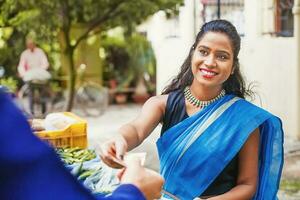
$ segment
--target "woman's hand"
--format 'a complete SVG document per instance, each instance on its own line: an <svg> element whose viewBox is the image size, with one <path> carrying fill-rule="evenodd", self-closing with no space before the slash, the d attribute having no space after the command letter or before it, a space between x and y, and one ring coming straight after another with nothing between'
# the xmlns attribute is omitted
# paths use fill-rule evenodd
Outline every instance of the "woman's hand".
<svg viewBox="0 0 300 200"><path fill-rule="evenodd" d="M109 166L113 168L121 168L124 167L120 164L118 163L123 162L123 159L124 155L127 151L128 147L127 143L125 139L122 135L118 135L113 138L109 140L101 145L100 146L100 156L103 162Z"/></svg>
<svg viewBox="0 0 300 200"><path fill-rule="evenodd" d="M150 134L159 123L163 116L167 99L167 95L160 95L162 96L157 96L149 98L143 106L141 113L132 121L122 126L118 131L118 135L104 143L100 147L100 155L103 161L109 166L115 168L121 168L121 165L117 164L119 161L123 162L123 157L126 152L133 149L143 142L146 137Z"/></svg>

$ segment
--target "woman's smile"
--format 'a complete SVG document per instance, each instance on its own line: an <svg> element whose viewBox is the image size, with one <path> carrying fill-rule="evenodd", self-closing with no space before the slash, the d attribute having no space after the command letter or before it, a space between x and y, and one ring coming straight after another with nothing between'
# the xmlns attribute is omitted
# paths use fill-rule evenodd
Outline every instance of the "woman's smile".
<svg viewBox="0 0 300 200"><path fill-rule="evenodd" d="M219 74L215 72L215 71L203 68L200 68L199 70L201 74L204 78L210 79L213 78Z"/></svg>

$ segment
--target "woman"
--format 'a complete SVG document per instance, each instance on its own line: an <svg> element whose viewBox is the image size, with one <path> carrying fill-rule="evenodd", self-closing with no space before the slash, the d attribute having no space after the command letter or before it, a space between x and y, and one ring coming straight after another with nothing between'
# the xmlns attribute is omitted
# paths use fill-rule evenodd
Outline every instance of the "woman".
<svg viewBox="0 0 300 200"><path fill-rule="evenodd" d="M157 142L159 156L161 168L161 173L165 179L164 190L171 194L163 196L167 199L177 198L189 200L198 197L202 199L216 200L275 199L280 179L283 161L283 133L280 119L245 100L245 96L252 93L245 89L244 81L240 73L238 55L240 48L240 38L235 28L230 22L223 20L216 20L204 24L197 36L188 56L182 66L180 72L165 89L162 94L151 98L145 103L139 116L131 122L121 127L119 135L102 145L102 160L112 167L118 167L114 158L122 159L122 155L140 144L159 123L163 124L161 136Z"/></svg>

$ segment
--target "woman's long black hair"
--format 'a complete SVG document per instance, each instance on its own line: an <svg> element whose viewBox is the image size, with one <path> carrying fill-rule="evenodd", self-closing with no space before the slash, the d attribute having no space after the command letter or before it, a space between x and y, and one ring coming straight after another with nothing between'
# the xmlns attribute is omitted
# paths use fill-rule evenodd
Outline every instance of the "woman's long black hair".
<svg viewBox="0 0 300 200"><path fill-rule="evenodd" d="M206 33L210 32L214 32L226 34L230 40L233 50L233 72L227 80L223 83L223 87L227 94L233 94L239 97L244 98L247 96L251 96L252 92L245 87L245 82L242 75L240 71L240 66L238 56L240 50L241 40L239 35L236 29L229 21L223 20L214 20L204 24L198 34L194 43L190 49L188 57L185 60L181 67L181 71L179 73L163 91L162 94L167 94L175 90L179 89L183 90L187 86L191 85L194 77L193 76L191 66L191 60L195 49L198 43L203 37Z"/></svg>

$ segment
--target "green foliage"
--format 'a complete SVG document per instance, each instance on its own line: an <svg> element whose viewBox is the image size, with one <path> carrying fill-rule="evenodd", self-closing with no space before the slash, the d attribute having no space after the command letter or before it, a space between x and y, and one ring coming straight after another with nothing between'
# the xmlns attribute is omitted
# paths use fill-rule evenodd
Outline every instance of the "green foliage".
<svg viewBox="0 0 300 200"><path fill-rule="evenodd" d="M15 78L9 77L7 78L1 78L0 81L0 85L3 86L4 86L9 89L10 92L15 93L17 88L17 80L13 79Z"/></svg>
<svg viewBox="0 0 300 200"><path fill-rule="evenodd" d="M28 10L17 13L17 15L12 18L8 20L8 24L10 24L12 26L16 26L20 25L25 22L31 20L32 20L39 16L40 14L40 10L36 9L31 9L33 10Z"/></svg>
<svg viewBox="0 0 300 200"><path fill-rule="evenodd" d="M182 4L183 0L126 0L128 1L120 0L63 0L65 1L57 0L6 0L0 4L0 26L13 26L18 29L22 30L27 33L31 30L35 31L38 36L50 39L50 38L57 37L58 30L68 31L67 28L77 24L84 24L88 25L88 34L92 34L92 31L100 27L102 31L118 26L124 26L129 29L140 23L149 16L160 10L166 10L167 13L176 13L179 9L178 5Z"/></svg>
<svg viewBox="0 0 300 200"><path fill-rule="evenodd" d="M286 191L288 193L296 193L300 191L300 180L282 180L280 184L280 189Z"/></svg>
<svg viewBox="0 0 300 200"><path fill-rule="evenodd" d="M137 76L143 76L146 71L150 76L155 76L156 62L153 50L151 45L147 39L143 36L139 34L134 34L125 41L127 41L127 45L126 45L128 53L129 53L130 60L129 64L133 70L137 73Z"/></svg>
<svg viewBox="0 0 300 200"><path fill-rule="evenodd" d="M104 80L107 81L110 79L116 79L119 85L118 87L121 89L130 85L135 86L140 79L144 79L146 81L147 85L150 90L154 90L153 86L154 85L150 84L155 82L156 70L156 62L153 50L151 45L143 35L137 33L135 33L130 36L123 39L123 36L119 37L103 37L101 45L104 49L105 54L104 61L105 70L104 71Z"/></svg>
<svg viewBox="0 0 300 200"><path fill-rule="evenodd" d="M113 0L6 0L0 2L0 27L13 27L13 33L11 37L5 40L9 45L0 50L2 52L7 52L4 58L0 58L0 64L11 67L13 73L15 71L16 61L20 54L24 40L27 34L31 32L36 33L38 43L42 46L44 46L49 58L52 66L57 66L59 62L56 59L59 52L63 53L68 60L69 78L69 99L67 103L67 109L70 110L72 106L76 76L74 63L74 52L81 41L86 39L91 36L118 26L124 27L127 35L131 35L134 30L135 26L145 20L149 16L160 10L165 10L167 13L174 14L178 11L178 5L182 4L183 0ZM72 27L79 24L84 25L85 29L82 34L76 37L71 33ZM56 48L58 43L60 43L60 48ZM13 47L12 51L8 50ZM13 44L15 41L17 45Z"/></svg>
<svg viewBox="0 0 300 200"><path fill-rule="evenodd" d="M116 79L118 83L122 82L124 78L122 77L127 75L129 64L129 57L128 53L126 49L126 45L124 40L117 37L106 37L101 40L102 42L101 44L105 54L104 57L104 81L108 81L110 79Z"/></svg>
<svg viewBox="0 0 300 200"><path fill-rule="evenodd" d="M7 35L3 34L2 37L0 35L0 40L4 45L0 47L0 65L2 65L5 69L5 75L8 76L14 76L16 79L17 72L17 68L19 57L21 53L24 49L24 34L16 30L12 30L12 33ZM0 32L4 32L6 31L4 30L8 28L0 28Z"/></svg>

